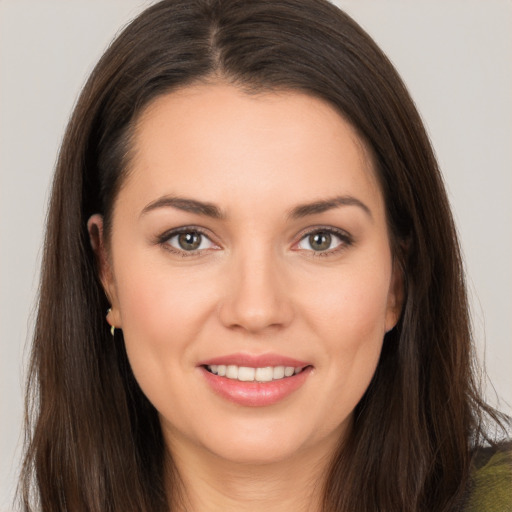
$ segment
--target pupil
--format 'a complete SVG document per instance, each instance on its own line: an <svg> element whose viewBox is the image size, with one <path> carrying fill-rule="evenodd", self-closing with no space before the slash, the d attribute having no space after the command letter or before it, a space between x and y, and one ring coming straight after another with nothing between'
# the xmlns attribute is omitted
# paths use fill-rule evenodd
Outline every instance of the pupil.
<svg viewBox="0 0 512 512"><path fill-rule="evenodd" d="M323 232L319 232L314 234L310 235L309 240L311 247L316 251L321 251L329 249L331 242L331 234Z"/></svg>
<svg viewBox="0 0 512 512"><path fill-rule="evenodd" d="M194 232L190 232L186 233L179 234L178 240L180 247L185 250L193 250L197 249L200 245L201 241L201 234Z"/></svg>

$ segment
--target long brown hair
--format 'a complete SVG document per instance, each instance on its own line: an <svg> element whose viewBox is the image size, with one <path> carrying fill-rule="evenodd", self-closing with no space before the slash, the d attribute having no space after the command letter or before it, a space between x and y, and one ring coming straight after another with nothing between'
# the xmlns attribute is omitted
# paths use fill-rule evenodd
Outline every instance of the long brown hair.
<svg viewBox="0 0 512 512"><path fill-rule="evenodd" d="M27 396L27 450L21 483L22 499L26 511L32 510L32 497L43 512L164 511L168 509L164 480L165 449L156 411L142 393L131 372L120 333L112 340L105 319L108 303L98 278L86 226L90 214L103 213L107 236L114 202L126 171L132 129L139 114L155 97L192 83L218 77L248 91L294 90L317 96L335 106L354 127L372 151L385 202L394 255L402 267L406 288L402 317L395 329L386 335L381 358L372 383L356 409L354 429L333 457L324 492L324 511L450 511L458 509L466 490L472 449L487 440L482 418L500 419L481 399L474 381L470 324L462 265L455 229L443 184L427 135L411 98L390 62L367 34L348 16L325 0L165 0L147 9L120 34L103 56L84 87L65 134L56 169L47 226L38 309Z"/></svg>

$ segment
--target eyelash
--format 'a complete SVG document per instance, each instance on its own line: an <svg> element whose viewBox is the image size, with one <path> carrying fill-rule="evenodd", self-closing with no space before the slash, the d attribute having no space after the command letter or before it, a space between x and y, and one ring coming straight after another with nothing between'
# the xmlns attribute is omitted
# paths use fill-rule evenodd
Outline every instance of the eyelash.
<svg viewBox="0 0 512 512"><path fill-rule="evenodd" d="M336 254L342 251L354 243L352 236L345 231L328 226L316 226L301 233L298 242L294 243L295 247L308 237L318 233L333 235L341 241L334 249L328 249L323 251L319 251L303 249L296 250L303 250L310 253L314 257L327 257L331 255ZM165 232L157 237L156 243L160 245L169 251L182 257L198 256L208 249L192 250L188 251L181 249L177 249L170 244L171 239L182 234L197 234L208 239L212 244L216 245L211 238L202 228L194 226L184 226L184 227L173 229Z"/></svg>
<svg viewBox="0 0 512 512"><path fill-rule="evenodd" d="M165 249L182 257L198 256L207 249L186 251L187 250L177 249L170 244L170 240L182 234L197 234L209 240L212 244L217 245L211 239L211 237L201 228L194 226L184 226L184 227L173 229L165 232L158 237L156 242Z"/></svg>
<svg viewBox="0 0 512 512"><path fill-rule="evenodd" d="M328 257L337 254L342 251L353 245L354 241L351 235L345 231L340 229L334 228L330 226L316 226L312 228L309 228L300 234L299 241L293 245L296 246L309 237L315 234L321 233L325 234L334 235L334 237L338 238L340 242L335 248L322 251L305 250L310 253L312 257Z"/></svg>

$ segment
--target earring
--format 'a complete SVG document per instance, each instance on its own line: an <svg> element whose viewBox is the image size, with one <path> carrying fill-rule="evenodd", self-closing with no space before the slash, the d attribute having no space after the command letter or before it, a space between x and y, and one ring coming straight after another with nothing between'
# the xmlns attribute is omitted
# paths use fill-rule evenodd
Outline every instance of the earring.
<svg viewBox="0 0 512 512"><path fill-rule="evenodd" d="M114 325L111 325L110 330L110 332L112 336L113 338L115 334L115 329L116 329ZM109 313L110 315L111 309L112 308L108 308L107 313L106 317L107 316L108 317Z"/></svg>

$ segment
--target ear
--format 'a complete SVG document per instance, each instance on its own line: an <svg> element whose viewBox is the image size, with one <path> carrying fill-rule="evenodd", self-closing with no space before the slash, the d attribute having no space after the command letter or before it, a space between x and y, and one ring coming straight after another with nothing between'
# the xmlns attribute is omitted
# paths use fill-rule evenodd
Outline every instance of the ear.
<svg viewBox="0 0 512 512"><path fill-rule="evenodd" d="M390 286L388 294L387 310L386 312L385 327L386 333L390 331L395 327L399 320L401 315L405 293L404 288L404 275L401 267L395 260L393 264L393 269Z"/></svg>
<svg viewBox="0 0 512 512"><path fill-rule="evenodd" d="M107 313L107 321L112 327L121 328L121 321L115 283L111 263L106 246L103 227L103 217L99 214L95 214L90 217L87 224L90 242L96 257L96 262L100 280L106 295L111 305L111 307Z"/></svg>

